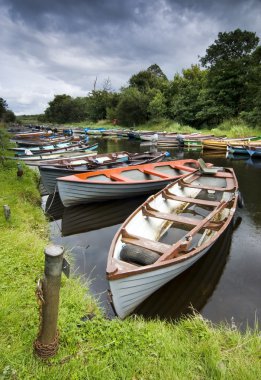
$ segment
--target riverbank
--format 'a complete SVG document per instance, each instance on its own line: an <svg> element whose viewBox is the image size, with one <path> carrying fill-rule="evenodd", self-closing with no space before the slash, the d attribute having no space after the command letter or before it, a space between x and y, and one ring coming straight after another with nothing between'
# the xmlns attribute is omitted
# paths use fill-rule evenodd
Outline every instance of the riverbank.
<svg viewBox="0 0 261 380"><path fill-rule="evenodd" d="M174 324L158 321L145 321L140 318L129 318L124 321L116 319L110 321L104 318L91 296L86 295L86 288L76 278L66 279L63 275L59 318L60 348L56 357L46 364L33 356L32 346L38 330L38 309L34 293L37 279L42 275L44 259L43 251L48 241L48 225L40 206L41 199L37 189L38 179L36 173L23 166L24 174L20 180L16 175L16 163L3 161L0 168L0 210L7 203L12 211L10 220L6 221L2 211L0 214L1 238L0 251L0 288L1 292L0 321L0 377L8 379L166 379L255 379L261 376L260 351L260 337L258 331L241 334L234 325L213 327L211 323L197 316ZM2 138L4 130L0 129L2 141L5 145L8 137Z"/></svg>
<svg viewBox="0 0 261 380"><path fill-rule="evenodd" d="M183 126L170 120L163 119L163 120L156 122L152 122L142 125L137 126L134 130L139 131L149 131L156 132L163 131L167 133L174 132L181 133L179 134L191 133L212 134L216 137L222 137L226 136L230 138L236 138L254 136L261 136L261 128L252 128L248 126L242 122L238 120L231 120L224 122L218 126L214 128L205 128L200 130L187 126ZM107 121L101 121L97 123L90 123L86 122L69 124L71 127L84 128L97 128L101 127L107 129L123 129L125 128L117 124L116 126L112 124Z"/></svg>
<svg viewBox="0 0 261 380"><path fill-rule="evenodd" d="M253 128L246 125L242 120L238 119L232 119L225 121L219 125L209 128L196 129L189 126L185 126L168 119L160 119L162 120L150 122L143 125L139 125L134 128L134 130L149 131L155 132L159 131L183 133L193 133L212 134L217 137L224 136L232 138L236 138L254 136L261 136L261 125L257 128ZM101 127L107 129L131 129L120 125L115 125L107 120L101 120L96 123L85 121L87 122L70 123L62 125L67 128L97 128ZM17 119L23 124L32 124L39 125L44 124L32 116L22 116Z"/></svg>

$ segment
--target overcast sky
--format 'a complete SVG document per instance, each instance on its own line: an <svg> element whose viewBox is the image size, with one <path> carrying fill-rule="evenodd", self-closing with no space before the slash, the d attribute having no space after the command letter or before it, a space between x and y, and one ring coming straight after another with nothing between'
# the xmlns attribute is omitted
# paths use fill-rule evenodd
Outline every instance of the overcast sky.
<svg viewBox="0 0 261 380"><path fill-rule="evenodd" d="M64 93L73 96L86 96L93 86L97 76L97 89L102 87L106 79L110 79L112 87L116 91L127 84L131 76L155 63L159 65L168 78L172 79L176 73L198 62L198 56L203 56L208 46L214 42L219 32L231 31L237 28L255 32L261 39L261 0L99 0L0 0L0 96L6 100L9 107L16 115L42 113L55 95Z"/></svg>

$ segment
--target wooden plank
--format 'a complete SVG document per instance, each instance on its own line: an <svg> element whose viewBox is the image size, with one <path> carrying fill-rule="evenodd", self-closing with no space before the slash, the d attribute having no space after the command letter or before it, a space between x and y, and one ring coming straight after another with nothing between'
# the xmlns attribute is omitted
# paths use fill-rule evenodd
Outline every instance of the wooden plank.
<svg viewBox="0 0 261 380"><path fill-rule="evenodd" d="M174 164L170 165L172 168L188 172L188 173L191 172L191 173L197 171L197 169L192 167L187 166L183 165Z"/></svg>
<svg viewBox="0 0 261 380"><path fill-rule="evenodd" d="M157 176L163 179L169 179L173 177L174 176L170 176L159 172L151 169L145 169L142 171L146 174L153 175L153 176Z"/></svg>
<svg viewBox="0 0 261 380"><path fill-rule="evenodd" d="M149 210L144 207L142 209L144 217L145 216L153 217L157 218L170 221L174 223L191 227L194 227L200 225L204 219L198 219L186 217L168 213L164 213L157 211L156 211L149 209ZM203 228L217 230L221 227L220 223L214 222L210 222L210 221L201 228Z"/></svg>
<svg viewBox="0 0 261 380"><path fill-rule="evenodd" d="M132 234L128 233L124 228L122 231L122 240L124 243L131 244L156 252L160 254L164 254L165 252L171 248L171 246L167 244L145 238Z"/></svg>
<svg viewBox="0 0 261 380"><path fill-rule="evenodd" d="M225 192L231 192L236 190L236 186L235 185L228 187L222 188L224 187L219 187L200 185L195 185L186 182L182 179L179 180L179 184L182 188L183 187L195 188L203 190L209 190Z"/></svg>
<svg viewBox="0 0 261 380"><path fill-rule="evenodd" d="M197 225L190 231L184 236L183 240L181 240L175 244L158 259L157 262L161 262L177 256L181 251L181 249L183 253L184 249L184 246L187 250L188 248L193 236L197 233L202 229L205 228L209 228L208 225L210 223L216 223L210 221L216 214L226 207L227 207L229 202L222 202L219 206L212 211L207 217L202 220L199 221L198 225ZM219 228L227 221L225 220L220 222L219 221L220 226Z"/></svg>
<svg viewBox="0 0 261 380"><path fill-rule="evenodd" d="M198 199L194 198L177 196L173 194L171 194L168 190L164 190L162 193L162 197L166 199L176 200L177 201L195 204L205 206L217 207L217 206L221 203L217 201L213 201Z"/></svg>
<svg viewBox="0 0 261 380"><path fill-rule="evenodd" d="M120 175L121 174L110 174L110 178L113 180L120 182L134 182L134 181L130 179Z"/></svg>

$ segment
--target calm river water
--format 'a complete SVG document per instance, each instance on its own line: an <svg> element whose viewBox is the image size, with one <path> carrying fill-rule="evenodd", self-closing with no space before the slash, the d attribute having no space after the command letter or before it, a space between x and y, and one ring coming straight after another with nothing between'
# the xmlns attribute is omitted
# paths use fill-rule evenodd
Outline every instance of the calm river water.
<svg viewBox="0 0 261 380"><path fill-rule="evenodd" d="M172 320L191 313L193 309L198 311L206 318L215 323L234 321L239 329L244 330L247 326L254 327L256 319L260 319L261 311L261 236L261 160L226 158L224 154L206 153L171 149L167 149L173 159L192 158L202 157L206 161L218 166L226 166L233 167L237 176L240 190L244 199L245 207L238 210L234 229L230 228L225 237L216 244L211 251L194 266L156 292L138 308L136 314L142 315L146 318L159 318ZM105 272L108 251L113 237L120 225L134 209L146 199L146 197L120 201L64 208L56 196L49 211L50 217L51 240L56 244L63 245L70 254L72 261L72 270L85 281L89 281L91 291L99 301L101 306L108 317L113 318L114 314L107 297L108 285ZM131 152L149 151L157 148L141 144L137 141L121 139L99 139L99 153L125 150ZM47 208L51 196L47 200ZM46 196L42 201L46 202Z"/></svg>

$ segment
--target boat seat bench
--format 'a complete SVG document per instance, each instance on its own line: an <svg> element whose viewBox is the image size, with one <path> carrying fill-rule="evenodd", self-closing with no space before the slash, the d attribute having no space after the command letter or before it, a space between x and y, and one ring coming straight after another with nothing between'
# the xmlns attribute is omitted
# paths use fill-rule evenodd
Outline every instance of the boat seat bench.
<svg viewBox="0 0 261 380"><path fill-rule="evenodd" d="M171 248L171 245L148 239L143 237L128 233L124 228L122 231L122 240L124 243L131 244L147 249L154 251L160 254L164 254L165 252Z"/></svg>
<svg viewBox="0 0 261 380"><path fill-rule="evenodd" d="M218 187L212 186L214 187L209 186L192 184L187 182L183 181L183 179L182 179L178 181L180 186L183 187L195 188L203 190L209 190L225 192L231 192L236 190L236 185L235 187L234 181L232 186L224 187Z"/></svg>
<svg viewBox="0 0 261 380"><path fill-rule="evenodd" d="M202 219L198 219L181 216L175 214L165 213L150 209L147 209L145 205L142 209L143 215L146 216L157 218L173 222L176 224L190 226L194 227L199 225L202 221ZM209 222L205 224L202 228L214 230L219 230L221 226L222 225L218 222L214 222L210 221Z"/></svg>
<svg viewBox="0 0 261 380"><path fill-rule="evenodd" d="M118 174L111 174L110 177L110 179L121 182L132 182L134 181L130 179Z"/></svg>
<svg viewBox="0 0 261 380"><path fill-rule="evenodd" d="M217 201L212 201L199 199L195 198L185 197L177 196L171 193L167 190L164 190L162 193L162 197L165 199L169 199L178 201L183 202L190 203L198 205L215 207L219 205L221 203Z"/></svg>
<svg viewBox="0 0 261 380"><path fill-rule="evenodd" d="M163 179L168 179L172 178L171 176L161 173L155 170L149 169L145 169L142 171L146 174L153 175L153 176L157 176Z"/></svg>
<svg viewBox="0 0 261 380"><path fill-rule="evenodd" d="M190 172L192 173L196 171L198 169L188 166L182 165L178 165L174 163L175 164L169 165L173 168L178 170L182 170L188 172L188 173Z"/></svg>

